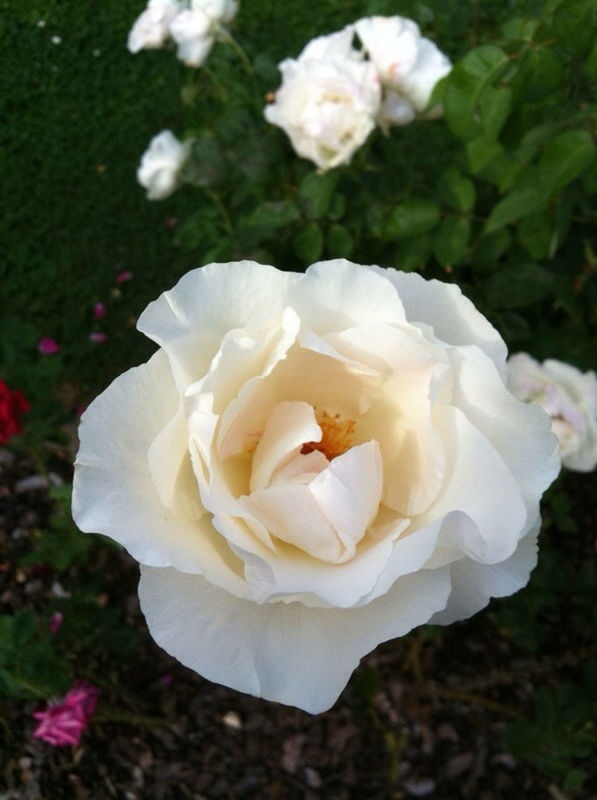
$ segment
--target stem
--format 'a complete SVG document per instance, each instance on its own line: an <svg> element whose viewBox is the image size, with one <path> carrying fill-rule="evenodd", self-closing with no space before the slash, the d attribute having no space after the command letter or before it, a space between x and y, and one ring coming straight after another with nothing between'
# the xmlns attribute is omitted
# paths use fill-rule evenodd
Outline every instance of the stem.
<svg viewBox="0 0 597 800"><path fill-rule="evenodd" d="M225 230L228 235L233 236L234 231L231 219L219 195L208 186L203 186L202 188L218 209L222 218L222 223Z"/></svg>
<svg viewBox="0 0 597 800"><path fill-rule="evenodd" d="M463 702L469 705L485 708L494 711L503 715L518 719L523 717L517 710L488 699L482 696L468 692L459 690L445 689L435 687L434 691L439 696L449 700L454 700Z"/></svg>
<svg viewBox="0 0 597 800"><path fill-rule="evenodd" d="M217 31L218 37L225 43L230 45L239 57L247 74L254 80L255 72L250 60L245 51L235 38L230 33L227 29L222 26L218 26Z"/></svg>

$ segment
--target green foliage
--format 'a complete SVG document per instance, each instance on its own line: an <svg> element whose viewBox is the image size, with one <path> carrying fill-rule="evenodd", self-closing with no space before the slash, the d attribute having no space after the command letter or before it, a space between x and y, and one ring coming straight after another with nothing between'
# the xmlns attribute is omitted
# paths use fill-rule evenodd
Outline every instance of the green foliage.
<svg viewBox="0 0 597 800"><path fill-rule="evenodd" d="M552 688L540 687L533 695L533 719L510 722L503 732L504 744L515 756L530 759L537 767L562 783L564 791L581 789L587 774L577 765L579 761L590 757L595 745L595 720L597 716L597 662L592 662L586 667L581 685L565 683Z"/></svg>
<svg viewBox="0 0 597 800"><path fill-rule="evenodd" d="M56 512L50 517L50 529L46 531L35 531L36 540L33 549L21 559L21 564L26 565L40 564L48 566L60 571L64 570L73 564L81 563L87 558L88 549L95 537L83 536L73 523L71 513L71 501L72 487L67 485L50 488L50 495L56 502Z"/></svg>

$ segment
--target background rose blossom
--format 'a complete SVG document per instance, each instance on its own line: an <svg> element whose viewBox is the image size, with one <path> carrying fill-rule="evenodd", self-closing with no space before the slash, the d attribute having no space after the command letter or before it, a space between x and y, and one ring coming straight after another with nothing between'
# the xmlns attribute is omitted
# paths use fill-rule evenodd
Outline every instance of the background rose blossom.
<svg viewBox="0 0 597 800"><path fill-rule="evenodd" d="M0 444L4 444L14 436L22 432L21 415L30 410L30 405L25 396L21 391L10 389L4 380L0 380Z"/></svg>
<svg viewBox="0 0 597 800"><path fill-rule="evenodd" d="M81 529L113 535L141 561L140 601L153 636L169 652L211 680L315 712L331 706L361 657L378 643L426 622L443 624L472 615L493 597L510 594L525 584L535 563L540 495L558 472L557 444L544 410L515 400L504 385L506 349L500 336L455 287L408 273L363 267L340 260L313 265L303 276L252 263L213 264L191 272L141 314L138 327L161 346L149 362L120 376L83 414L74 486L73 514Z"/></svg>
<svg viewBox="0 0 597 800"><path fill-rule="evenodd" d="M583 373L572 365L553 359L548 359L541 364L526 353L519 353L511 356L508 362L508 376L510 389L520 400L540 404L551 417L553 431L558 438L562 463L567 468L583 472L592 471L597 464L597 377L594 371Z"/></svg>

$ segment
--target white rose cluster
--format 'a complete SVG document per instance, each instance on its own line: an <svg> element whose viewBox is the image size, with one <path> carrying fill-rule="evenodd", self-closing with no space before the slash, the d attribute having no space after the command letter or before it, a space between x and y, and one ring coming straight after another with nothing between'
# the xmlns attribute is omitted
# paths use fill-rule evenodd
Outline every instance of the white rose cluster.
<svg viewBox="0 0 597 800"><path fill-rule="evenodd" d="M128 47L131 52L136 53L143 49L155 49L163 47L170 38L177 44L177 56L189 66L198 67L205 62L213 46L214 42L224 31L224 25L232 20L238 9L238 0L149 0L147 7L136 20L129 34Z"/></svg>
<svg viewBox="0 0 597 800"><path fill-rule="evenodd" d="M562 464L573 471L590 472L597 466L597 377L594 371L582 372L572 365L553 359L548 359L541 364L526 353L516 353L508 359L508 378L511 391L521 400L539 404L551 416L553 432L558 438Z"/></svg>
<svg viewBox="0 0 597 800"><path fill-rule="evenodd" d="M408 18L375 16L361 19L338 32L312 40L297 58L283 60L279 66L282 76L282 85L275 94L275 101L265 108L266 119L284 130L298 154L313 161L321 172L349 162L377 123L385 133L391 125L406 125L417 116L435 117L441 112L441 107L427 108L435 84L451 70L451 63L432 41L422 36L416 23ZM362 46L360 50L354 46L355 34Z"/></svg>
<svg viewBox="0 0 597 800"><path fill-rule="evenodd" d="M147 198L151 200L164 199L174 192L179 185L181 171L189 156L192 143L190 139L182 143L170 130L164 130L152 138L147 149L143 154L137 173L137 179L140 185L147 189Z"/></svg>
<svg viewBox="0 0 597 800"><path fill-rule="evenodd" d="M119 376L88 408L82 418L73 492L73 516L82 531L107 533L141 562L140 601L152 635L163 648L204 677L245 692L319 713L333 704L362 656L378 644L424 623L445 624L473 615L493 597L507 596L525 585L535 564L540 496L559 471L556 439L544 409L518 401L505 386L506 348L499 334L456 287L409 273L337 260L314 264L302 275L251 262L212 264L187 273L175 287L150 304L139 318L138 328L160 346L150 361Z"/></svg>

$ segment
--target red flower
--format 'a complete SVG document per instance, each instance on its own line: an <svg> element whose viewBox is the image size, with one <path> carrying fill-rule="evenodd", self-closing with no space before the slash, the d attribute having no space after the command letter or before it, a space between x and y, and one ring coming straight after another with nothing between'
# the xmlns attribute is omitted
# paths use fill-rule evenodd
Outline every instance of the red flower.
<svg viewBox="0 0 597 800"><path fill-rule="evenodd" d="M20 415L30 410L30 405L24 395L21 391L12 391L4 381L0 380L0 444L4 444L12 437L18 434L22 431L22 426L20 422Z"/></svg>

